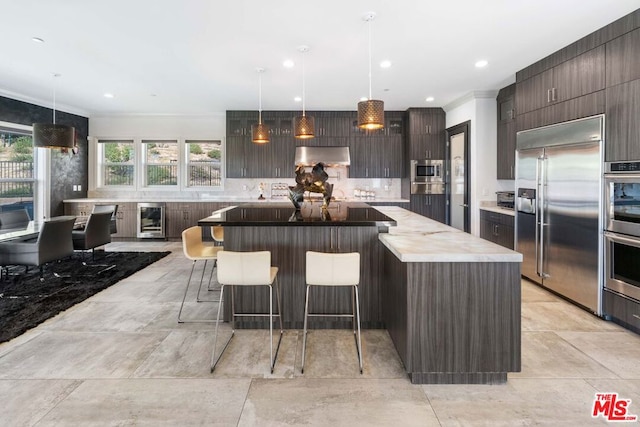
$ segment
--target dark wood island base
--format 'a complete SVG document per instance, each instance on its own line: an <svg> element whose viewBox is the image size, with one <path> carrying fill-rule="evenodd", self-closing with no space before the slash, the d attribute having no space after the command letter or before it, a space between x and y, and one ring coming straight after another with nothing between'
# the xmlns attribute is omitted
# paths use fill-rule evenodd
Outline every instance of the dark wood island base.
<svg viewBox="0 0 640 427"><path fill-rule="evenodd" d="M282 314L285 328L301 329L303 325L305 292L305 254L307 250L323 252L359 252L361 256L360 305L363 328L387 328L412 383L417 384L491 384L507 382L507 373L520 371L521 357L520 304L520 254L397 207L371 208L361 203L346 203L322 213L307 211L298 212L287 206L261 207L245 206L231 209L198 221L200 226L225 225L225 249L236 251L269 250L272 255L272 265L277 266L282 299ZM321 289L314 296L311 311L327 311L328 307L338 313L350 312L351 295L348 289ZM268 310L268 294L252 287L239 289L235 296L236 312L264 312ZM351 321L315 318L310 328L351 328ZM237 327L266 328L263 318L246 318ZM230 319L230 301L225 301L225 321Z"/></svg>

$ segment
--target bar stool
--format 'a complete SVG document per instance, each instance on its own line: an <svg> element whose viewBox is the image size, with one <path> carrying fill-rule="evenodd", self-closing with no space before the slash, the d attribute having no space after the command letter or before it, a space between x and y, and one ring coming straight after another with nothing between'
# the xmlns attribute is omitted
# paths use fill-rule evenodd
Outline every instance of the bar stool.
<svg viewBox="0 0 640 427"><path fill-rule="evenodd" d="M182 301L178 315L178 323L209 323L215 321L211 319L203 319L183 320L181 316L186 298L190 285L195 266L198 261L204 261L204 262L196 299L198 303L202 301L199 297L208 261L213 261L213 265L209 276L208 289L211 290L211 282L217 259L218 252L223 250L223 246L205 246L202 240L202 229L198 226L193 226L182 231L182 240L183 252L186 258L192 260L192 268L186 286ZM203 300L209 302L214 302L207 300Z"/></svg>
<svg viewBox="0 0 640 427"><path fill-rule="evenodd" d="M224 242L224 230L223 226L212 226L211 228L210 226L211 234L211 235L216 245L222 245Z"/></svg>
<svg viewBox="0 0 640 427"><path fill-rule="evenodd" d="M361 375L363 372L362 352L360 326L360 317L358 287L360 276L360 253L323 253L306 251L306 290L304 324L301 373L304 373L308 317L351 317L353 321L353 328ZM309 295L311 286L352 286L352 314L309 313Z"/></svg>
<svg viewBox="0 0 640 427"><path fill-rule="evenodd" d="M280 292L277 277L278 267L271 267L271 253L267 251L245 252L219 251L218 256L218 268L217 273L218 281L221 285L220 295L211 361L211 371L212 373L235 333L235 317L269 317L270 345L270 369L273 374L275 364L283 333L281 311ZM234 286L269 286L269 313L235 313L233 296ZM231 303L232 311L232 333L217 358L215 358L220 316L224 289L227 285L232 287L231 291L232 299ZM273 316L279 317L280 329L280 334L274 357L273 344ZM278 314L273 314L273 287L275 281Z"/></svg>

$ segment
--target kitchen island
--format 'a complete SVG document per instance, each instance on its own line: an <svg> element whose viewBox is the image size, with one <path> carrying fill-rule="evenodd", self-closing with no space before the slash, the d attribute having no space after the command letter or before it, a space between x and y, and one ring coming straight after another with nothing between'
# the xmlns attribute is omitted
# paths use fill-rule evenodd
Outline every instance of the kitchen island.
<svg viewBox="0 0 640 427"><path fill-rule="evenodd" d="M282 290L283 320L287 328L302 329L305 284L304 277L305 251L344 252L357 251L361 253L361 314L363 328L384 328L388 331L413 383L500 383L506 381L508 372L520 371L520 254L398 207L371 207L361 203L332 204L324 214L319 206L304 206L298 213L288 204L267 208L248 205L219 211L199 222L200 226L225 225L225 250L269 250L272 254L272 264L279 267L278 276ZM350 311L350 293L337 293L340 289L328 289L326 293L313 299L319 306L309 308L318 312L333 306L338 313ZM269 296L250 289L241 289L236 298L237 311L267 310ZM351 322L316 318L312 328L349 328ZM241 325L247 327L266 327L257 319ZM227 320L230 314L228 303L225 308Z"/></svg>

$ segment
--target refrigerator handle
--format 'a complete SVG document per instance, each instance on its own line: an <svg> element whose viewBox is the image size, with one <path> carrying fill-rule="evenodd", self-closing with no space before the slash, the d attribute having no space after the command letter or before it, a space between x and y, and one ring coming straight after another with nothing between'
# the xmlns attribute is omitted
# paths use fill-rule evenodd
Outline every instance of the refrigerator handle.
<svg viewBox="0 0 640 427"><path fill-rule="evenodd" d="M542 278L543 273L543 258L544 250L542 245L543 231L542 227L543 217L541 210L542 210L543 196L543 165L544 157L542 155L536 158L536 171L535 216L535 221L536 225L535 230L535 243L536 265L536 274Z"/></svg>
<svg viewBox="0 0 640 427"><path fill-rule="evenodd" d="M545 221L546 217L545 213L546 209L545 202L546 204L546 173L547 159L544 154L538 158L539 176L538 185L539 189L536 195L538 199L536 213L540 218L536 220L539 228L539 238L536 243L539 245L539 253L537 250L537 272L540 277L545 278L550 276L544 272L545 250Z"/></svg>

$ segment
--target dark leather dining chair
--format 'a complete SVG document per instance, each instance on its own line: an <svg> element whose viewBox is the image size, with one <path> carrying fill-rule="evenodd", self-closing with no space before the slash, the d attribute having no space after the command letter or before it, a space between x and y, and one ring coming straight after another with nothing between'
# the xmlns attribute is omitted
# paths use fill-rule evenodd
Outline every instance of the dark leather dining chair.
<svg viewBox="0 0 640 427"><path fill-rule="evenodd" d="M28 213L26 209L19 209L17 210L13 210L2 212L0 212L0 229L7 229L18 228L26 226L31 220Z"/></svg>
<svg viewBox="0 0 640 427"><path fill-rule="evenodd" d="M107 205L94 205L92 213L96 213L111 212L112 214L110 224L110 234L117 234L117 223L116 218L118 206L117 204L109 204Z"/></svg>
<svg viewBox="0 0 640 427"><path fill-rule="evenodd" d="M106 212L96 213L92 213L87 220L85 227L81 230L73 230L72 235L73 249L83 251L92 250L92 258L96 247L102 246L111 242L111 236L110 225L112 214L111 210Z"/></svg>
<svg viewBox="0 0 640 427"><path fill-rule="evenodd" d="M36 266L40 268L40 278L43 279L43 265L48 262L60 260L73 254L72 230L75 222L75 217L71 216L62 216L53 218L44 222L41 227L36 241L11 241L0 243L0 265L6 266L13 265Z"/></svg>

